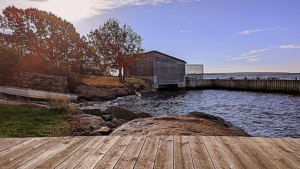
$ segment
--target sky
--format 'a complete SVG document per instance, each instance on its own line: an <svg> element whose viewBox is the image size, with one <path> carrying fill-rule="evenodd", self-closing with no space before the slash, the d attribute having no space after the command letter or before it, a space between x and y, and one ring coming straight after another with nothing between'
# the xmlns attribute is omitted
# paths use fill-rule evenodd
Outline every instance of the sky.
<svg viewBox="0 0 300 169"><path fill-rule="evenodd" d="M190 64L203 64L205 73L253 72L283 72L300 73L300 0L0 0L0 11L11 5L24 9L32 7L51 12L71 22L81 35L87 35L91 30L95 30L109 18L117 18L122 24L126 23L132 27L137 33L143 37L143 41L142 45L146 51L156 50L161 52L184 60Z"/></svg>

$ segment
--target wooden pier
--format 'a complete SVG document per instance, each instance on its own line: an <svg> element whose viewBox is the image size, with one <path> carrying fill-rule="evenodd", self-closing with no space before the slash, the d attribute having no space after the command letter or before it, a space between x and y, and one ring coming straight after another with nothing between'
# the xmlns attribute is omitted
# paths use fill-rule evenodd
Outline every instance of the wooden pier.
<svg viewBox="0 0 300 169"><path fill-rule="evenodd" d="M206 168L213 168L217 169L224 168L228 169L233 168L277 168L300 169L300 138L266 138L244 137L225 137L203 136L157 136L153 137L139 136L128 136L124 137L112 136L85 136L83 137L58 137L36 138L4 138L0 139L0 168L60 168L64 169L69 168L103 168L107 169L114 168L120 168L125 169L134 168L138 169L149 168L171 168L182 169L187 168L191 169Z"/></svg>
<svg viewBox="0 0 300 169"><path fill-rule="evenodd" d="M208 89L223 89L240 90L257 91L278 92L300 93L300 80L280 80L276 79L272 80L266 79L187 79L186 82L186 88Z"/></svg>

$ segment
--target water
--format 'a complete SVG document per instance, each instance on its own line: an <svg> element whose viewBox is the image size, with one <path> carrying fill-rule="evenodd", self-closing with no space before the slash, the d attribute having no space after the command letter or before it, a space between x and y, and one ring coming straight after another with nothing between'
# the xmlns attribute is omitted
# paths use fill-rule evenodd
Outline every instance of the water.
<svg viewBox="0 0 300 169"><path fill-rule="evenodd" d="M165 91L155 92L139 98L135 96L131 96L120 98L114 101L106 102L107 106L112 105L122 107L137 113L141 112L145 112L155 116L170 114L184 115L190 112L195 111L202 112L220 117L230 122L237 127L242 129L252 136L263 137L300 137L300 95L273 94L254 92L228 91L224 90L191 90L189 91Z"/></svg>
<svg viewBox="0 0 300 169"><path fill-rule="evenodd" d="M218 90L196 90L182 91L162 91L144 95L140 98L135 96L122 97L112 101L91 103L91 108L95 107L104 109L109 106L119 106L137 113L141 112L145 112L155 116L170 114L184 115L192 111L196 111L218 116L230 122L237 127L242 129L252 136L263 137L295 137L300 138L300 95L294 95L269 93L234 91ZM224 79L232 77L236 79L242 79L246 77L249 79L255 79L256 77L263 78L295 79L296 78L300 81L300 73L234 73L230 74L205 74L204 79Z"/></svg>
<svg viewBox="0 0 300 169"><path fill-rule="evenodd" d="M244 79L246 76L247 78L248 79L255 79L258 77L261 79L275 78L287 80L291 80L300 79L300 73L224 73L222 74L204 74L203 78L206 79L218 79L216 78L223 79L227 79L231 77L233 77L236 79Z"/></svg>

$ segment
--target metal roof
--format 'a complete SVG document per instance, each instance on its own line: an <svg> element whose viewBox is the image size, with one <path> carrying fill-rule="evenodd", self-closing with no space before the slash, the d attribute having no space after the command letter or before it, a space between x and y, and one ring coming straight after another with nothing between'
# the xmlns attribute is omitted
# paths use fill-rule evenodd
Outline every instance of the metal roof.
<svg viewBox="0 0 300 169"><path fill-rule="evenodd" d="M179 61L181 62L188 63L185 61L177 58L163 53L155 50L152 51L146 52L143 54L151 53L156 52L154 53L159 53L160 54L168 57Z"/></svg>

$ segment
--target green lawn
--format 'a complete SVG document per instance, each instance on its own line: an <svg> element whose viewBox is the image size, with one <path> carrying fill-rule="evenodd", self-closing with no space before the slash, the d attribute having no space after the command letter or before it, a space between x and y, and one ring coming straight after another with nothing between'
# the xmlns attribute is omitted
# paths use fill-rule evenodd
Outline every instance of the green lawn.
<svg viewBox="0 0 300 169"><path fill-rule="evenodd" d="M42 137L59 136L70 135L69 129L66 120L66 116L61 109L54 109L48 110L46 109L36 108L24 105L13 106L7 105L0 105L0 138L19 137Z"/></svg>

